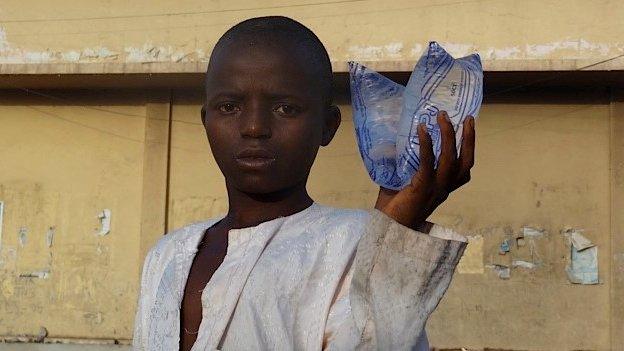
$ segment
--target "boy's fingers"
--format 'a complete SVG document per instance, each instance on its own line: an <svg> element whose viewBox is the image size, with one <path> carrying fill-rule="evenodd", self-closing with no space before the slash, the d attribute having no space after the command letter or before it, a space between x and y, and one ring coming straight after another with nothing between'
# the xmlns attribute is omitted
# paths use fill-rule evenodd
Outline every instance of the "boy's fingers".
<svg viewBox="0 0 624 351"><path fill-rule="evenodd" d="M426 126L421 123L418 127L420 164L418 172L412 177L412 181L411 183L413 190L426 191L430 191L432 187L431 184L434 177L434 167L435 157L434 155L431 137L427 131Z"/></svg>
<svg viewBox="0 0 624 351"><path fill-rule="evenodd" d="M433 151L432 140L424 124L419 124L417 130L419 141L419 151L420 157L419 170L412 176L411 181L406 187L397 193L389 189L381 188L377 203L375 208L382 209L387 214L399 222L405 225L410 225L426 218L428 214L427 208L431 200L434 189L434 178L435 172L434 167L435 157Z"/></svg>
<svg viewBox="0 0 624 351"><path fill-rule="evenodd" d="M439 191L448 192L451 184L456 180L458 164L457 161L457 153L455 132L452 124L446 111L440 111L437 117L437 121L440 128L441 136L441 149L439 163L436 175L436 184L440 188Z"/></svg>
<svg viewBox="0 0 624 351"><path fill-rule="evenodd" d="M475 142L475 128L474 117L470 116L463 123L462 145L459 160L458 187L466 183L470 180L470 171L474 164Z"/></svg>

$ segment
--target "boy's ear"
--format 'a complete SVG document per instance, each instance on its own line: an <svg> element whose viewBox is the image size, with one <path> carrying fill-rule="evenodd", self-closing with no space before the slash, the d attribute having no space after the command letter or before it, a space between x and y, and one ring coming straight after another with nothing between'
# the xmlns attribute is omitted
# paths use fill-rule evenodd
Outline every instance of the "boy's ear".
<svg viewBox="0 0 624 351"><path fill-rule="evenodd" d="M335 105L331 105L326 111L326 115L324 121L324 126L321 145L326 146L331 142L341 123L341 113L339 108Z"/></svg>

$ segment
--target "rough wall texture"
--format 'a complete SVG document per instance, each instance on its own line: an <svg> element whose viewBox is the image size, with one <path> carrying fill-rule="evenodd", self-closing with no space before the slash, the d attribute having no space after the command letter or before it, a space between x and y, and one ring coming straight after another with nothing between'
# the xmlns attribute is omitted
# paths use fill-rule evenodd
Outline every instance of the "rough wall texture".
<svg viewBox="0 0 624 351"><path fill-rule="evenodd" d="M195 91L141 93L126 91L64 91L48 92L0 91L0 200L3 208L0 226L0 337L35 336L45 327L50 338L130 340L140 267L146 250L168 229L224 213L227 207L223 181L209 150L199 118L200 95ZM563 90L551 94L510 92L509 97L485 105L478 122L478 157L472 182L435 213L434 220L467 233L472 240L450 290L427 326L433 346L545 350L623 350L624 244L621 238L622 171L622 94ZM328 47L336 71L344 71L346 60L364 61L377 70L409 71L429 40L438 40L456 56L478 51L489 71L570 70L581 69L624 70L624 3L620 1L540 1L534 0L406 1L249 1L57 1L47 8L14 0L0 2L0 75L37 73L154 73L203 72L214 41L231 25L247 17L274 14L291 16L311 27ZM370 208L377 190L366 174L355 145L349 105L342 104L343 124L332 144L319 153L308 187L318 202L336 206ZM562 229L580 229L598 247L599 285L571 285L564 270L570 261L570 249ZM98 236L107 221L98 217L106 208L111 211L109 233ZM510 239L510 251L500 256L502 241ZM526 227L530 235L518 240Z"/></svg>
<svg viewBox="0 0 624 351"><path fill-rule="evenodd" d="M12 72L139 71L200 71L206 61L216 40L227 28L243 19L255 16L280 14L290 16L311 27L326 45L338 71L346 70L345 61L352 60L367 61L376 69L395 70L410 69L430 39L440 41L453 55L463 55L478 51L486 62L486 68L494 70L529 70L576 69L624 54L624 26L620 25L624 17L624 3L618 0L604 1L474 0L470 1L432 0L419 1L405 0L391 2L376 0L324 1L211 1L191 0L171 2L163 1L59 1L42 12L40 6L25 6L24 1L4 0L0 6L0 63L3 71ZM601 69L624 68L624 58L599 65ZM134 65L155 62L167 65ZM99 63L90 66L81 63Z"/></svg>
<svg viewBox="0 0 624 351"><path fill-rule="evenodd" d="M72 93L61 97L73 102L51 104L47 98L4 93L0 113L0 200L4 204L0 260L0 336L35 335L45 326L51 338L130 339L139 271L145 250L165 231L190 222L223 214L227 207L223 181L210 152L199 117L200 94L184 91L173 94L171 117L171 145L167 149L167 103L155 102L137 93ZM478 122L478 156L472 183L456 194L434 215L434 220L470 235L471 243L450 291L429 323L430 338L434 346L549 350L610 349L610 320L619 312L610 295L620 293L612 283L622 271L621 260L611 261L610 150L610 124L614 117L606 97L586 98L582 104L535 95L514 104L485 104ZM308 185L318 202L336 206L370 208L376 196L376 188L368 177L356 149L349 105L342 105L343 123L331 146L321 150ZM572 285L564 272L571 252L561 230L569 227L581 229L599 248L600 285ZM96 217L105 209L111 209L110 233L98 235L103 223ZM525 237L525 246L518 246L514 240L527 227L544 230L543 234ZM510 266L510 279L500 279L495 265ZM499 255L501 241L512 238L510 253ZM167 165L162 156L169 152L169 180L159 180ZM535 267L513 267L514 260L532 263ZM617 269L611 279L611 264Z"/></svg>
<svg viewBox="0 0 624 351"><path fill-rule="evenodd" d="M73 98L73 106L48 102L42 103L40 99L2 94L0 109L0 196L4 208L0 242L0 336L38 335L41 327L47 328L50 336L84 338L129 338L137 290L137 279L140 267L139 246L143 146L144 102L140 96L134 96L131 103L114 98L93 95ZM105 208L111 211L110 233L100 235L102 224L98 216ZM113 113L96 110L101 103Z"/></svg>

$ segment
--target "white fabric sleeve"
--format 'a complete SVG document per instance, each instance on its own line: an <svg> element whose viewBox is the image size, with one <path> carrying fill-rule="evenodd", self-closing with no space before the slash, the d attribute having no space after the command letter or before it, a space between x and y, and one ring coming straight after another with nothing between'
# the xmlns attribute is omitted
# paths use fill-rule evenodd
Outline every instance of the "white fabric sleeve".
<svg viewBox="0 0 624 351"><path fill-rule="evenodd" d="M151 271L151 266L153 258L153 250L150 250L145 258L142 272L138 299L135 317L133 339L132 343L134 351L141 351L146 350L145 335L146 330L144 325L146 320L145 311L149 298L149 291L148 284L150 280L148 276Z"/></svg>
<svg viewBox="0 0 624 351"><path fill-rule="evenodd" d="M432 228L430 235L418 232L403 226L381 212L373 210L370 222L358 245L353 264L348 275L348 291L339 292L331 309L327 327L334 331L332 335L328 335L327 349L339 350L353 348L360 350L419 350L427 344L424 334L424 327L429 316L439 303L450 283L456 266L467 244L466 239L451 230L436 226ZM339 318L340 322L331 321L336 315L343 314L346 318ZM340 300L348 297L348 304Z"/></svg>

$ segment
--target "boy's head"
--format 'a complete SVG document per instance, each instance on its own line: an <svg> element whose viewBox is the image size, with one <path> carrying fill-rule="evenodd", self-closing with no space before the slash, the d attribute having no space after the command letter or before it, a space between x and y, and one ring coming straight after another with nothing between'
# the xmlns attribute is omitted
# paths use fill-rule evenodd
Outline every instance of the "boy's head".
<svg viewBox="0 0 624 351"><path fill-rule="evenodd" d="M332 103L332 72L328 55L320 40L305 26L289 18L276 16L249 19L238 24L227 31L216 44L211 56L206 77L206 99L202 112L202 119L213 154L226 179L228 186L247 193L266 194L285 190L305 183L319 147L327 145L333 137L340 123L340 111Z"/></svg>

